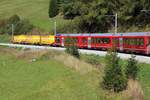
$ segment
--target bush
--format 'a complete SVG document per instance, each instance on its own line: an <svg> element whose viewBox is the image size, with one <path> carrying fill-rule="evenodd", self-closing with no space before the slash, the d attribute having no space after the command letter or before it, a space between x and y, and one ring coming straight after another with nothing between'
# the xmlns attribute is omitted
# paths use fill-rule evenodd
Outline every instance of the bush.
<svg viewBox="0 0 150 100"><path fill-rule="evenodd" d="M80 55L77 47L73 45L72 46L68 46L66 47L66 51L67 53L72 55L73 56L77 58L80 58Z"/></svg>
<svg viewBox="0 0 150 100"><path fill-rule="evenodd" d="M131 58L128 59L128 64L126 68L126 74L127 78L134 79L134 81L137 77L137 75L139 70L137 61L135 59L136 56L133 56L132 54Z"/></svg>
<svg viewBox="0 0 150 100"><path fill-rule="evenodd" d="M77 33L81 32L81 30L80 32L78 28L77 25L78 27L78 22L76 20L76 23L73 19L72 21L68 21L67 23L63 24L64 25L57 28L57 32L62 33Z"/></svg>
<svg viewBox="0 0 150 100"><path fill-rule="evenodd" d="M15 15L11 16L8 20L8 24L16 24L20 21L21 21L20 17L18 15Z"/></svg>
<svg viewBox="0 0 150 100"><path fill-rule="evenodd" d="M50 19L51 18L55 17L58 13L58 9L57 0L50 0L49 9L49 13L48 11L49 14Z"/></svg>
<svg viewBox="0 0 150 100"><path fill-rule="evenodd" d="M19 16L18 15L14 15L8 19L1 20L0 23L0 34L3 34L8 33L10 36L12 33L12 23L14 26L14 35L16 35L29 32L32 31L33 27L34 28L32 24L29 24L31 23L27 20L21 20Z"/></svg>
<svg viewBox="0 0 150 100"><path fill-rule="evenodd" d="M119 63L120 59L117 55L117 53L115 52L111 52L113 51L109 52L108 53L106 56L106 61L105 76L104 75L103 80L102 84L103 88L109 90L113 90L115 92L119 92L125 89L126 89L127 85L127 80L123 72L122 68Z"/></svg>
<svg viewBox="0 0 150 100"><path fill-rule="evenodd" d="M6 33L7 29L6 27L7 21L5 20L0 20L0 33L1 35L5 33Z"/></svg>
<svg viewBox="0 0 150 100"><path fill-rule="evenodd" d="M100 65L101 63L99 60L99 56L95 55L89 55L91 56L86 58L86 62L96 66Z"/></svg>
<svg viewBox="0 0 150 100"><path fill-rule="evenodd" d="M77 58L80 58L80 56L77 46L75 44L71 44L71 42L70 38L67 38L65 42L66 46L65 44L66 48L66 51L67 53L72 55L73 56Z"/></svg>
<svg viewBox="0 0 150 100"><path fill-rule="evenodd" d="M34 28L33 25L32 26L28 20L22 20L16 24L15 30L15 34L21 34L29 32Z"/></svg>

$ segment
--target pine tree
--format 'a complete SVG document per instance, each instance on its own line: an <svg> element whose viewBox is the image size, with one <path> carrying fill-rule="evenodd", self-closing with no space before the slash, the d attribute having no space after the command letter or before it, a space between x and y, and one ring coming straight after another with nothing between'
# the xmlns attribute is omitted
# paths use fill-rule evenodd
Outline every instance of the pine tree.
<svg viewBox="0 0 150 100"><path fill-rule="evenodd" d="M58 13L57 0L50 0L49 9L49 17L51 18L55 17Z"/></svg>
<svg viewBox="0 0 150 100"><path fill-rule="evenodd" d="M70 38L66 38L65 44L66 50L67 53L79 59L80 57L80 55L77 47L75 43L72 43L71 39Z"/></svg>
<svg viewBox="0 0 150 100"><path fill-rule="evenodd" d="M126 74L127 78L130 78L135 80L137 78L138 70L139 72L137 61L135 60L135 56L132 55L132 57L128 59L128 64L126 70Z"/></svg>
<svg viewBox="0 0 150 100"><path fill-rule="evenodd" d="M122 68L119 63L120 58L118 57L116 52L114 52L110 51L106 56L106 62L105 77L104 75L102 84L103 88L109 90L113 90L114 92L118 92L123 90L126 89L127 85L127 80L122 70Z"/></svg>

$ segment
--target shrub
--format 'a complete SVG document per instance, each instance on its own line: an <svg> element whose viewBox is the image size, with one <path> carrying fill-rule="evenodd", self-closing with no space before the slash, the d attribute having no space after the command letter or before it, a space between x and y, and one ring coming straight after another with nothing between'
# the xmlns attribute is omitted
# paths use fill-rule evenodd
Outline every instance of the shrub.
<svg viewBox="0 0 150 100"><path fill-rule="evenodd" d="M133 56L132 54L131 58L128 59L128 64L126 68L126 74L127 78L134 79L134 81L137 77L137 75L139 70L137 61L135 59L136 56Z"/></svg>
<svg viewBox="0 0 150 100"><path fill-rule="evenodd" d="M55 17L58 13L58 6L57 8L58 4L57 6L57 0L50 0L49 9L49 17L51 18Z"/></svg>
<svg viewBox="0 0 150 100"><path fill-rule="evenodd" d="M0 34L2 34L6 33L7 29L6 27L7 21L5 20L0 20Z"/></svg>
<svg viewBox="0 0 150 100"><path fill-rule="evenodd" d="M8 20L8 24L16 24L21 20L19 16L18 15L15 15L11 16Z"/></svg>
<svg viewBox="0 0 150 100"><path fill-rule="evenodd" d="M144 100L144 94L141 86L137 80L135 80L129 79L128 84L127 95L128 93L129 99L130 100Z"/></svg>
<svg viewBox="0 0 150 100"><path fill-rule="evenodd" d="M1 20L0 23L0 34L3 34L8 33L10 36L12 33L12 28L11 26L13 23L14 27L14 35L19 34L26 33L32 31L33 27L34 28L32 24L29 24L31 23L27 20L21 20L19 16L18 15L14 15L8 19Z"/></svg>
<svg viewBox="0 0 150 100"><path fill-rule="evenodd" d="M109 90L113 90L115 92L119 92L125 89L126 89L127 85L127 80L123 72L122 68L119 63L120 59L117 55L117 53L115 52L110 51L106 56L106 61L105 76L104 75L103 80L102 84L103 88Z"/></svg>
<svg viewBox="0 0 150 100"><path fill-rule="evenodd" d="M80 58L80 56L77 46L75 44L71 44L71 42L70 38L67 38L65 42L66 44L66 51L67 53L72 55L77 58Z"/></svg>
<svg viewBox="0 0 150 100"><path fill-rule="evenodd" d="M87 62L93 65L99 66L98 65L102 63L99 61L99 56L95 55L89 55L91 56L87 58L86 61Z"/></svg>
<svg viewBox="0 0 150 100"><path fill-rule="evenodd" d="M62 33L80 33L80 32L77 26L78 26L78 22L76 20L76 23L73 19L72 21L68 21L67 23L63 24L64 25L57 28L57 32Z"/></svg>
<svg viewBox="0 0 150 100"><path fill-rule="evenodd" d="M34 28L33 25L32 26L28 20L22 20L16 24L15 30L15 34L21 34L29 32Z"/></svg>
<svg viewBox="0 0 150 100"><path fill-rule="evenodd" d="M80 58L80 55L78 49L75 45L71 45L73 46L68 46L66 47L66 51L67 53L72 55L73 56L77 58Z"/></svg>

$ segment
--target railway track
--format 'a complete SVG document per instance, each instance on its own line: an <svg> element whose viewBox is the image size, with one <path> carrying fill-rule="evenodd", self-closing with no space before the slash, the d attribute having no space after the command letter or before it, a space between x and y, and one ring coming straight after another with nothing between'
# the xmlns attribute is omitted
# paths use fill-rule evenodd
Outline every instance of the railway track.
<svg viewBox="0 0 150 100"><path fill-rule="evenodd" d="M34 49L32 50L36 49L34 50L46 50L44 49L49 50L47 49L51 50L50 49L52 50L63 51L66 49L64 48L58 47L54 47L42 46L28 45L15 44L7 43L0 43L0 46L17 47L26 48ZM105 51L99 51L91 50L79 49L79 52L83 54L93 54L101 56L104 56L108 53ZM150 64L150 57L141 55L136 55L136 60L140 62L141 63L145 63ZM118 55L121 59L125 59L125 60L131 57L131 55L129 54L122 53L118 53Z"/></svg>

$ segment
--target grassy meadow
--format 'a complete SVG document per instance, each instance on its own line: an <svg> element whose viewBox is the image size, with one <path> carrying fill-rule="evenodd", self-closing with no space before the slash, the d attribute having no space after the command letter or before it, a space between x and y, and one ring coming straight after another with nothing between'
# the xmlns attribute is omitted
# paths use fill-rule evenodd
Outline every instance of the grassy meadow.
<svg viewBox="0 0 150 100"><path fill-rule="evenodd" d="M7 34L3 34L5 35L0 35L0 43L7 43L11 42L11 36Z"/></svg>
<svg viewBox="0 0 150 100"><path fill-rule="evenodd" d="M0 19L4 19L9 17L15 14L19 15L20 17L25 19L29 19L32 24L38 28L44 31L52 31L53 29L53 19L49 19L48 14L49 0L0 0ZM57 27L60 27L66 23L68 22L59 17L56 17Z"/></svg>
<svg viewBox="0 0 150 100"><path fill-rule="evenodd" d="M23 52L18 52L13 49L9 49L13 52L10 53L8 49L2 49L1 47L0 54L0 99L3 100L55 100L97 100L97 94L95 90L89 84L84 76L83 74L83 76L72 70L68 67L62 63L54 60L53 59L49 59L41 58L34 62L31 61L32 55L37 55L38 57L38 54L33 54L26 56L25 51ZM3 55L5 52L5 56Z"/></svg>
<svg viewBox="0 0 150 100"><path fill-rule="evenodd" d="M139 76L139 85L131 91L130 89L117 94L103 90L100 85L101 80L102 81L104 65L103 63L104 59L103 58L99 58L100 63L97 67L100 69L98 70L95 66L88 63L84 61L88 56L82 55L80 60L77 59L64 53L53 51L42 51L26 49L25 50L21 48L15 49L3 47L0 47L0 99L3 100L59 100L125 100L132 100L129 94L134 94L137 98L137 90L144 92L145 100L150 100L149 92L150 84L149 77L150 65L142 64L141 70ZM138 89L142 86L143 90ZM135 85L135 82L130 85Z"/></svg>

